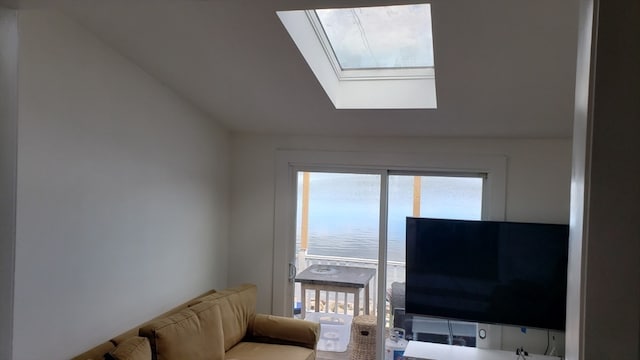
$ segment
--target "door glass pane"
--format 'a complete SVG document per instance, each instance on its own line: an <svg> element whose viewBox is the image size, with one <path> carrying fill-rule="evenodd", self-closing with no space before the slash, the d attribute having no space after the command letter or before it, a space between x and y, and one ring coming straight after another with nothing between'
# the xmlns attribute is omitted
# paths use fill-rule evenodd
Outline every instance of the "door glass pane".
<svg viewBox="0 0 640 360"><path fill-rule="evenodd" d="M389 179L388 217L387 274L387 320L389 328L395 329L404 334L406 339L471 346L475 346L476 324L423 317L405 313L405 243L406 217L424 217L473 220L481 220L483 177L427 176L392 175Z"/></svg>
<svg viewBox="0 0 640 360"><path fill-rule="evenodd" d="M420 199L420 211L419 216L424 217L465 220L481 220L482 196L483 178L479 177L421 176L421 189L422 195Z"/></svg>
<svg viewBox="0 0 640 360"><path fill-rule="evenodd" d="M377 267L379 243L380 203L381 175L319 172L299 172L297 195L296 260L297 268L294 307L295 316L321 323L321 331L318 349L320 358L335 358L341 355L348 356L348 346L351 339L351 325L355 316L365 314L376 315Z"/></svg>
<svg viewBox="0 0 640 360"><path fill-rule="evenodd" d="M308 254L321 256L362 258L374 260L378 258L379 213L380 199L380 176L367 174L322 173L315 172L310 174L309 192L308 235ZM297 240L301 240L301 227L298 227ZM299 181L298 188L302 191L303 181ZM297 215L302 219L302 205ZM299 196L301 205L303 196ZM302 172L298 177L303 178Z"/></svg>

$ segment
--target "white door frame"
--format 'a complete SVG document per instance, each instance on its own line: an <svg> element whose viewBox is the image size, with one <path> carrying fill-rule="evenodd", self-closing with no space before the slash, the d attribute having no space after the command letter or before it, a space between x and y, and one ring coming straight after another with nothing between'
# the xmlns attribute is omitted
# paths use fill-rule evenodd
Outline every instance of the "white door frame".
<svg viewBox="0 0 640 360"><path fill-rule="evenodd" d="M506 187L507 157L500 155L453 154L431 153L391 153L294 150L276 150L276 163L273 270L272 301L272 314L292 317L293 278L291 264L295 264L295 255L297 171L320 171L364 173L382 175L381 190L381 200L380 229L380 239L386 239L386 195L388 186L386 178L390 171L414 172L477 173L486 173L487 177L484 183L482 206L483 220L504 220L506 211ZM384 334L383 323L379 322L378 354L383 354ZM386 270L385 266L378 266L378 288L383 290ZM379 264L386 263L386 252L383 247L379 253ZM384 309L384 294L378 290L378 307Z"/></svg>

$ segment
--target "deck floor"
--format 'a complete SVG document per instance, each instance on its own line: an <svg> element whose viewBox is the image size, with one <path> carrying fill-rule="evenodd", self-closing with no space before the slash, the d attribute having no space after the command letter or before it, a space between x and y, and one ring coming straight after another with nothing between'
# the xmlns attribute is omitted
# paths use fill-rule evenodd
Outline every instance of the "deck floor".
<svg viewBox="0 0 640 360"><path fill-rule="evenodd" d="M317 351L317 353L316 360L349 360L349 350L348 350L344 352L337 352Z"/></svg>

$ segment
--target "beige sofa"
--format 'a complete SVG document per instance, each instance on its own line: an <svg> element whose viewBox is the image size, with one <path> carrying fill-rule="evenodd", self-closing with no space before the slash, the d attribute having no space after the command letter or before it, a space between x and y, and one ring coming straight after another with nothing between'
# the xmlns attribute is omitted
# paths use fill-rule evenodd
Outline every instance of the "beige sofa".
<svg viewBox="0 0 640 360"><path fill-rule="evenodd" d="M73 360L221 360L274 360L279 359L298 360L315 360L315 349L319 334L319 325L308 321L268 315L256 314L256 286L249 284L216 292L211 291L173 309L148 322L134 328L73 358Z"/></svg>

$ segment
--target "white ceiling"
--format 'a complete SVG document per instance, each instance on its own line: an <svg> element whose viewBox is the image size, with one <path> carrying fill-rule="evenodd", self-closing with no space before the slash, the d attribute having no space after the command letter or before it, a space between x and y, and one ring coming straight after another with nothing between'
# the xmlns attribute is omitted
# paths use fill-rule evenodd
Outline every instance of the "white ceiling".
<svg viewBox="0 0 640 360"><path fill-rule="evenodd" d="M432 8L438 110L335 110L275 14L276 10L376 4L404 3L408 1L290 0L64 0L63 9L100 38L196 106L232 130L271 133L374 136L555 137L570 137L573 116L578 4L576 0L432 0Z"/></svg>

